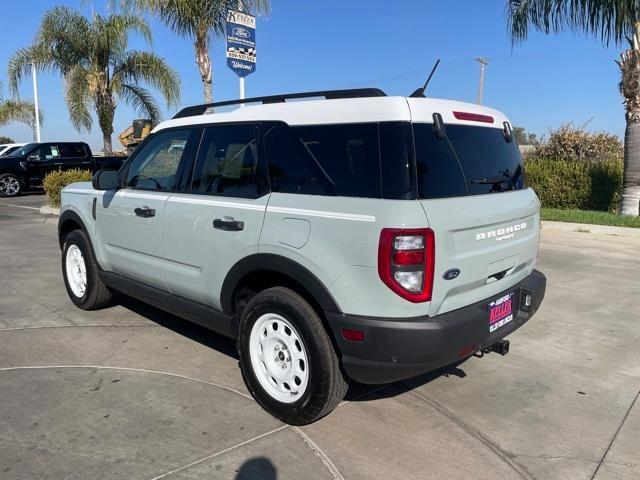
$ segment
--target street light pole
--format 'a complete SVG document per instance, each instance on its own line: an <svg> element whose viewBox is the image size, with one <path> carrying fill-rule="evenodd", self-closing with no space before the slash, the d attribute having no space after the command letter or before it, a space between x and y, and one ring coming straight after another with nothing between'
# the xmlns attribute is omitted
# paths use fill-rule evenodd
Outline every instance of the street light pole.
<svg viewBox="0 0 640 480"><path fill-rule="evenodd" d="M37 143L41 143L41 138L39 118L39 109L38 88L36 72L36 68L34 64L32 64L32 75L34 94L35 118L35 139Z"/></svg>
<svg viewBox="0 0 640 480"><path fill-rule="evenodd" d="M484 83L485 69L489 62L486 58L478 57L475 59L480 65L480 77L478 93L477 102L479 105L482 104L483 97Z"/></svg>

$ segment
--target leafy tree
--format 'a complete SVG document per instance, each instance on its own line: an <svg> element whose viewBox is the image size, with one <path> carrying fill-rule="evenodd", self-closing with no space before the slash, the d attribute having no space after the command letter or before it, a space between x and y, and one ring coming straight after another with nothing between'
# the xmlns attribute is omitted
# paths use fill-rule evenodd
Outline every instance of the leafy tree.
<svg viewBox="0 0 640 480"><path fill-rule="evenodd" d="M111 4L118 3L126 9L148 10L154 14L176 34L182 37L191 38L194 42L195 56L202 82L205 103L213 103L213 69L209 51L209 45L212 36L219 36L223 34L226 22L226 13L228 9L256 13L268 13L270 9L270 0L120 0L119 2L112 0Z"/></svg>
<svg viewBox="0 0 640 480"><path fill-rule="evenodd" d="M4 144L17 143L10 137L4 136L0 136L0 144Z"/></svg>
<svg viewBox="0 0 640 480"><path fill-rule="evenodd" d="M151 42L151 32L146 22L138 16L128 14L103 16L95 14L89 19L76 10L65 7L55 7L45 13L33 44L16 52L11 58L9 64L9 79L11 88L15 92L22 78L29 73L32 63L37 69L58 71L63 77L65 85L65 98L72 124L79 131L90 131L93 121L90 109L93 108L103 135L104 151L112 152L113 121L117 105L120 100L134 107L139 113L157 123L162 115L150 91L140 86L141 81L158 89L168 106L177 105L180 95L180 83L178 75L164 60L153 53L127 49L129 34L139 32L147 41Z"/></svg>
<svg viewBox="0 0 640 480"><path fill-rule="evenodd" d="M624 98L626 110L626 122L623 189L621 213L626 214L638 215L640 206L640 3L636 0L506 0L506 9L509 25L509 31L514 43L526 39L530 28L547 33L555 33L566 30L581 32L598 37L605 44L613 43L620 44L627 38L629 47L617 62L621 69L622 77L619 87Z"/></svg>
<svg viewBox="0 0 640 480"><path fill-rule="evenodd" d="M536 134L526 132L526 130L522 127L514 127L514 134L517 141L519 145L538 145L539 141Z"/></svg>

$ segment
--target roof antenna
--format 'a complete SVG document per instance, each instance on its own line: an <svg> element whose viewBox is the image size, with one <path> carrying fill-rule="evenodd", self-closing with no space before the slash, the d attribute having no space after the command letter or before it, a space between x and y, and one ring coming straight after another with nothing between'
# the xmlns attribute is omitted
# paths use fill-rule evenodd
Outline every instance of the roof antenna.
<svg viewBox="0 0 640 480"><path fill-rule="evenodd" d="M440 63L440 59L437 59L437 60L430 74L423 87L419 88L413 92L410 96L410 97L415 98L425 98L425 92L430 82Z"/></svg>

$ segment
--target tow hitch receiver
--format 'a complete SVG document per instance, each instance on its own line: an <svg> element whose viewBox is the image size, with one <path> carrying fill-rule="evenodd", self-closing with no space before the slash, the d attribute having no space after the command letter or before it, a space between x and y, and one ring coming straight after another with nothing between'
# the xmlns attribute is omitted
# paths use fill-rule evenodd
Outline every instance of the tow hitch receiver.
<svg viewBox="0 0 640 480"><path fill-rule="evenodd" d="M483 349L483 353L487 354L493 352L498 353L503 356L509 353L510 344L509 340L501 340L488 347Z"/></svg>

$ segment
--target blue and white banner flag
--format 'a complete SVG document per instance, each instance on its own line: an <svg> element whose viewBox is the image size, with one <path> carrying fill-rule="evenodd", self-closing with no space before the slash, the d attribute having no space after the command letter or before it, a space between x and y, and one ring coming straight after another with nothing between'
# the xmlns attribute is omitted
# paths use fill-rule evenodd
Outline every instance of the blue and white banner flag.
<svg viewBox="0 0 640 480"><path fill-rule="evenodd" d="M227 47L226 52L227 60L227 64L238 76L244 77L252 73L256 70L256 42L255 31L256 21L254 16L241 12L229 10L227 13L226 30L226 37Z"/></svg>

